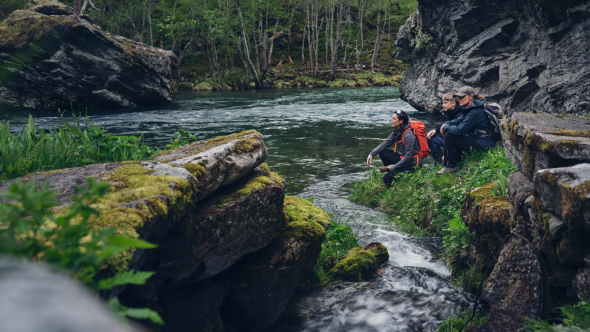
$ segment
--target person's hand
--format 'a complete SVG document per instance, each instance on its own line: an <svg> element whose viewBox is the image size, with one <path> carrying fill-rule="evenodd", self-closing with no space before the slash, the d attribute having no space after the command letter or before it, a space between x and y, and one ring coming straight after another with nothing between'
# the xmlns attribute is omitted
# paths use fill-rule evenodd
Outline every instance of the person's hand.
<svg viewBox="0 0 590 332"><path fill-rule="evenodd" d="M444 135L444 126L441 126L440 131L442 132L440 133Z"/></svg>
<svg viewBox="0 0 590 332"><path fill-rule="evenodd" d="M373 156L371 155L370 154L367 158L367 166L370 166L371 161L372 163Z"/></svg>
<svg viewBox="0 0 590 332"><path fill-rule="evenodd" d="M436 132L436 130L432 129L434 130L429 131L426 136L427 136L428 139L431 139L432 137Z"/></svg>

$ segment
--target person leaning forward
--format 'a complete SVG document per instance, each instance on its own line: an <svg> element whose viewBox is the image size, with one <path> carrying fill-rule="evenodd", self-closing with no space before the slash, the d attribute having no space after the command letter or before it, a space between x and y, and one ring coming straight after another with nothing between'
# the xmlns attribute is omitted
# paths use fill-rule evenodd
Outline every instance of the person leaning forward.
<svg viewBox="0 0 590 332"><path fill-rule="evenodd" d="M408 115L404 112L400 110L396 110L391 119L391 123L395 130L390 134L388 138L372 151L370 153L367 159L368 167L377 153L385 166L379 167L379 171L388 173L383 178L384 184L391 185L396 175L404 171L415 172L414 166L422 164L422 160L414 157L416 151L420 151L419 143L414 133L410 128L409 119ZM387 148L394 145L394 151L387 150Z"/></svg>
<svg viewBox="0 0 590 332"><path fill-rule="evenodd" d="M490 130L490 126L488 118L484 110L485 102L485 98L475 93L474 89L468 86L464 86L455 95L459 101L463 115L457 119L452 120L447 122L441 126L441 132L444 136L444 159L443 164L445 167L436 174L441 175L447 173L456 173L458 169L457 165L461 160L462 154L477 150L487 149L495 146L495 140L486 134Z"/></svg>

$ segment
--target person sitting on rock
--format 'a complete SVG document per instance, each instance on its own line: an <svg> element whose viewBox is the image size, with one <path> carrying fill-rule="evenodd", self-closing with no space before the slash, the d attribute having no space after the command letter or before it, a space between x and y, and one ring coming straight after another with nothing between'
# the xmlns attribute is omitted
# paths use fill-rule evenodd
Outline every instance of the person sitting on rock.
<svg viewBox="0 0 590 332"><path fill-rule="evenodd" d="M426 136L428 140L428 144L430 151L431 155L437 164L442 164L443 154L442 147L444 147L444 137L440 131L440 126L428 132ZM461 108L457 98L455 98L453 92L448 92L442 96L442 101L443 115L449 120L457 119L462 115Z"/></svg>
<svg viewBox="0 0 590 332"><path fill-rule="evenodd" d="M444 160L443 165L446 166L435 174L441 175L447 173L456 173L458 169L457 165L461 160L461 155L470 151L486 149L495 146L495 140L486 134L490 128L489 120L483 109L486 102L485 98L475 93L474 88L467 86L463 86L454 96L458 98L461 107L462 115L457 119L448 121L441 126L440 130L444 137Z"/></svg>
<svg viewBox="0 0 590 332"><path fill-rule="evenodd" d="M385 184L390 185L398 173L406 171L411 172L415 171L414 166L422 164L422 160L414 157L415 151L420 151L419 143L412 129L408 130L410 126L408 114L400 110L396 110L391 119L391 124L395 129L390 136L370 153L367 159L368 167L377 153L385 166L379 167L380 172L388 172L383 178ZM393 145L395 150L399 151L399 153L385 149Z"/></svg>

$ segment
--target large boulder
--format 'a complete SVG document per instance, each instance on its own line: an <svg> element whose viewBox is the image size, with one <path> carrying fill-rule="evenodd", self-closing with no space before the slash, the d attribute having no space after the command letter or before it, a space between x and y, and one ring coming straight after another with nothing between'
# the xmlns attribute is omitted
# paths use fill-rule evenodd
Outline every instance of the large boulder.
<svg viewBox="0 0 590 332"><path fill-rule="evenodd" d="M68 108L72 105L77 108L127 107L172 101L178 89L179 79L179 65L177 57L171 52L156 48L102 31L99 27L90 23L88 17L77 18L71 15L72 9L56 1L46 0L35 0L24 10L16 10L0 26L0 107L45 109Z"/></svg>
<svg viewBox="0 0 590 332"><path fill-rule="evenodd" d="M47 267L37 264L24 262L20 260L11 260L4 258L0 258L0 311L0 331L23 332L33 332L40 331L53 332L76 331L99 332L109 331L116 332L128 332L131 330L111 313L109 309L94 296L75 281L68 277L51 271Z"/></svg>
<svg viewBox="0 0 590 332"><path fill-rule="evenodd" d="M578 114L590 111L590 102L586 97L590 92L590 64L587 60L587 55L590 50L590 4L584 0L551 1L469 0L452 0L444 2L428 0L418 0L418 9L400 29L397 38L395 56L409 64L404 73L400 86L401 97L417 109L433 113L440 111L440 98L446 92L458 90L462 85L474 86L479 93L501 104L508 113L527 111Z"/></svg>
<svg viewBox="0 0 590 332"><path fill-rule="evenodd" d="M523 113L514 113L509 121L504 122L501 127L502 138L507 157L525 174L532 180L535 172L541 169L569 166L585 162L590 162L590 118L562 115Z"/></svg>
<svg viewBox="0 0 590 332"><path fill-rule="evenodd" d="M259 331L269 326L283 311L296 288L301 276L311 271L316 262L321 251L321 245L326 234L326 230L330 225L330 220L328 214L305 199L293 197L286 197L284 202L285 224L280 233L269 246L242 258L233 266L222 274L219 278L231 281L231 286L221 309L226 320L241 330L248 331Z"/></svg>
<svg viewBox="0 0 590 332"><path fill-rule="evenodd" d="M543 311L543 287L541 263L533 247L517 236L513 236L507 242L500 253L497 263L487 282L482 294L482 299L488 303L490 312L487 318L477 330L481 332L488 331L517 331L522 328L526 318L531 319L538 319Z"/></svg>

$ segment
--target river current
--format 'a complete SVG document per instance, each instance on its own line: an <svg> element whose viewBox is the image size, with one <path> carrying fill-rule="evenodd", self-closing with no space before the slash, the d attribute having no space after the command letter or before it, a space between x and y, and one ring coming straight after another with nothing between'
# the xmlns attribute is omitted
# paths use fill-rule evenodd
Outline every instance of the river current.
<svg viewBox="0 0 590 332"><path fill-rule="evenodd" d="M206 92L181 92L171 104L131 109L89 111L88 120L116 135L143 135L149 144L164 145L178 129L187 130L201 140L254 128L262 133L269 151L268 165L287 180L287 194L315 198L315 204L337 215L354 229L363 244L377 240L387 247L390 257L375 277L363 282L345 282L301 294L297 292L290 306L302 317L302 325L298 327L299 331L361 331L365 332L414 331L436 331L443 318L468 305L468 296L453 285L446 265L434 258L425 241L419 241L399 233L389 225L387 216L379 211L354 204L347 200L346 186L365 177L371 169L364 164L368 153L392 132L389 120L394 109L401 109L409 113L411 120L423 121L429 129L443 122L443 117L418 112L399 98L399 91L394 87L364 88ZM61 122L57 112L32 112L38 127L49 128ZM28 113L9 112L3 115L14 129L22 128L27 121ZM381 165L377 157L373 167Z"/></svg>

